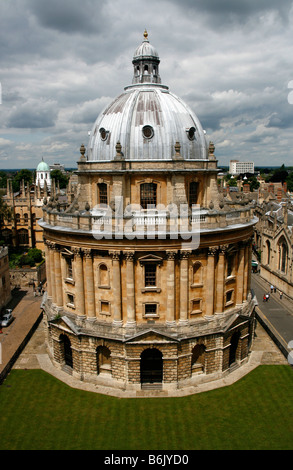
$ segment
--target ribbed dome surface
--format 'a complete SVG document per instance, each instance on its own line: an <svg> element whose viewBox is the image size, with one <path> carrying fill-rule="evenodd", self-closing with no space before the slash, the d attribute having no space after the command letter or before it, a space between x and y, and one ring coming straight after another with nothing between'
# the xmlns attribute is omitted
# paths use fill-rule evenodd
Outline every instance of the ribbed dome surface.
<svg viewBox="0 0 293 470"><path fill-rule="evenodd" d="M88 147L88 161L112 161L116 155L116 146L117 142L121 143L123 156L127 160L171 160L175 154L175 145L178 141L181 147L180 152L183 159L208 159L207 143L204 132L197 117L182 100L170 92L167 86L161 85L158 68L159 60L157 51L150 45L145 31L145 38L141 45L135 51L133 60L134 70L133 84L125 88L123 93L114 100L98 117L91 131Z"/></svg>
<svg viewBox="0 0 293 470"><path fill-rule="evenodd" d="M180 99L161 86L150 85L148 86L140 86L128 87L125 92L115 99L107 109L103 111L94 124L89 140L88 151L88 160L112 161L116 155L116 145L118 140L122 146L123 155L126 160L171 160L175 154L174 146L178 140L181 147L181 156L185 159L207 159L207 147L204 132L198 119Z"/></svg>

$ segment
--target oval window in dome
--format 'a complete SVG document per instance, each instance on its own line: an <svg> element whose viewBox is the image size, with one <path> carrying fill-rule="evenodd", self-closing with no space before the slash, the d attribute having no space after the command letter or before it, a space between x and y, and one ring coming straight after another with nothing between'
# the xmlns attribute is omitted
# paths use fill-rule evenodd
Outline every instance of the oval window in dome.
<svg viewBox="0 0 293 470"><path fill-rule="evenodd" d="M195 134L196 130L195 127L192 127L188 129L187 132L187 133L189 140L194 140L195 138Z"/></svg>
<svg viewBox="0 0 293 470"><path fill-rule="evenodd" d="M143 127L142 132L144 137L148 139L151 139L152 138L154 134L154 130L152 126L148 125L147 125Z"/></svg>
<svg viewBox="0 0 293 470"><path fill-rule="evenodd" d="M100 134L102 140L106 140L107 138L108 133L104 128L100 128L99 130Z"/></svg>

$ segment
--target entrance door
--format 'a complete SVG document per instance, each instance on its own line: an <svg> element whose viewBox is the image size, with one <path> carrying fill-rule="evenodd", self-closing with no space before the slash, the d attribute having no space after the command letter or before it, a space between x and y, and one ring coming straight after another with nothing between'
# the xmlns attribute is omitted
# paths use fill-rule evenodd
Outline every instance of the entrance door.
<svg viewBox="0 0 293 470"><path fill-rule="evenodd" d="M69 339L66 335L62 335L61 338L63 342L64 352L64 356L65 364L70 367L72 368L73 366L72 351L71 347L71 343Z"/></svg>
<svg viewBox="0 0 293 470"><path fill-rule="evenodd" d="M236 353L239 341L240 335L240 334L241 333L237 332L233 334L231 338L230 348L229 361L229 366L235 362L236 362Z"/></svg>
<svg viewBox="0 0 293 470"><path fill-rule="evenodd" d="M153 348L151 349L146 349L141 355L141 383L161 383L163 379L163 365L162 354L158 349Z"/></svg>

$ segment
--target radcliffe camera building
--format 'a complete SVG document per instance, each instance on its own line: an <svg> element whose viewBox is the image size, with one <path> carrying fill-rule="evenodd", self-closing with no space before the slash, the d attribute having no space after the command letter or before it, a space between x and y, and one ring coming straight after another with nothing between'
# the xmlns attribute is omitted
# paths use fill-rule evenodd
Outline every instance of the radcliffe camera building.
<svg viewBox="0 0 293 470"><path fill-rule="evenodd" d="M169 390L219 378L248 360L253 335L255 302L250 293L251 250L255 220L248 200L241 198L235 203L225 199L219 192L217 182L218 169L213 144L207 141L205 133L197 117L182 100L170 92L168 87L161 83L158 54L145 33L143 41L133 54L133 81L98 117L91 131L87 148L81 145L75 195L66 208L61 208L53 195L44 206L41 224L44 232L47 272L47 297L43 304L49 349L54 365L82 380L133 391L149 386Z"/></svg>

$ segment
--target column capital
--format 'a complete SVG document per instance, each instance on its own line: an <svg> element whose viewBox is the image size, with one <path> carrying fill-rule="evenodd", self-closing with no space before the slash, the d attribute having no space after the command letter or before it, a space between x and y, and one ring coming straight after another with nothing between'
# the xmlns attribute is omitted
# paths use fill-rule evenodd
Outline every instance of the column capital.
<svg viewBox="0 0 293 470"><path fill-rule="evenodd" d="M109 251L109 253L112 258L112 260L116 260L119 261L120 259L120 251Z"/></svg>
<svg viewBox="0 0 293 470"><path fill-rule="evenodd" d="M125 254L124 255L127 262L128 261L133 262L134 261L134 257L135 253L134 251L127 251L123 253Z"/></svg>
<svg viewBox="0 0 293 470"><path fill-rule="evenodd" d="M168 250L166 252L167 260L175 260L175 258L177 254L177 249L176 251Z"/></svg>
<svg viewBox="0 0 293 470"><path fill-rule="evenodd" d="M228 250L229 246L228 244L224 245L220 245L218 248L219 252L219 254L224 254L222 255L226 254L227 250Z"/></svg>
<svg viewBox="0 0 293 470"><path fill-rule="evenodd" d="M56 243L51 241L48 241L48 239L45 243L49 249L54 250L56 247Z"/></svg>
<svg viewBox="0 0 293 470"><path fill-rule="evenodd" d="M71 247L71 251L74 255L75 256L81 256L82 252L81 254L81 249L78 247Z"/></svg>
<svg viewBox="0 0 293 470"><path fill-rule="evenodd" d="M192 253L192 251L190 250L182 250L180 253L180 259L188 259Z"/></svg>
<svg viewBox="0 0 293 470"><path fill-rule="evenodd" d="M208 256L212 256L213 257L217 254L218 250L216 247L209 247L208 250Z"/></svg>
<svg viewBox="0 0 293 470"><path fill-rule="evenodd" d="M88 248L82 250L83 255L84 253L85 258L91 258L92 256L92 250L90 249L86 249Z"/></svg>

